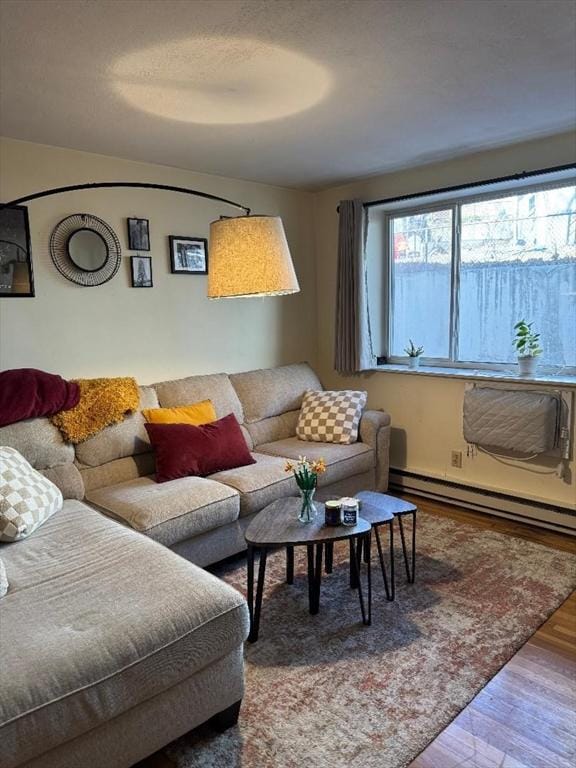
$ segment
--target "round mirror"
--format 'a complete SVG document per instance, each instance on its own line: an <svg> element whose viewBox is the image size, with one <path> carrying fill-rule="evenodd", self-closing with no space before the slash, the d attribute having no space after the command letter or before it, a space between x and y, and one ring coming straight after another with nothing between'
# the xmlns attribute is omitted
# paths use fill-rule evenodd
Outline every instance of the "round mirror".
<svg viewBox="0 0 576 768"><path fill-rule="evenodd" d="M106 263L108 256L108 247L103 237L96 231L89 229L79 229L71 234L68 240L67 245L68 256L75 266L86 272L94 272L100 270Z"/></svg>

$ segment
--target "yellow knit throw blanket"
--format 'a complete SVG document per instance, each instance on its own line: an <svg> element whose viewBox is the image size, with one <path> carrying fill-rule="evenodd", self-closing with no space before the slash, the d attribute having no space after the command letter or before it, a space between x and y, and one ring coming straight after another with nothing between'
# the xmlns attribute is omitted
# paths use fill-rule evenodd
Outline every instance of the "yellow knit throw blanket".
<svg viewBox="0 0 576 768"><path fill-rule="evenodd" d="M121 378L81 379L74 380L79 384L80 396L78 404L70 410L60 412L51 418L52 423L60 430L64 438L68 442L76 444L82 442L95 435L106 427L123 421L126 413L136 411L139 406L139 395L138 386L135 379L129 377Z"/></svg>

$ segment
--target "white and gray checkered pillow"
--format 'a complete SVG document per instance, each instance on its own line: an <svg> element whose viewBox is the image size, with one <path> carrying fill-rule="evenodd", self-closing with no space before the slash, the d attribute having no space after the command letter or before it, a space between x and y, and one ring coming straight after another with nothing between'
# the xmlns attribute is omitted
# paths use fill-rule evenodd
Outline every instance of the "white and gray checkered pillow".
<svg viewBox="0 0 576 768"><path fill-rule="evenodd" d="M358 429L361 416L367 400L367 393L362 391L341 390L343 391L307 391L304 396L296 430L298 439L307 441L349 444L356 442L358 437Z"/></svg>
<svg viewBox="0 0 576 768"><path fill-rule="evenodd" d="M0 447L0 541L11 542L27 537L53 514L61 509L63 504L62 493L52 482L35 470L19 452L10 447Z"/></svg>

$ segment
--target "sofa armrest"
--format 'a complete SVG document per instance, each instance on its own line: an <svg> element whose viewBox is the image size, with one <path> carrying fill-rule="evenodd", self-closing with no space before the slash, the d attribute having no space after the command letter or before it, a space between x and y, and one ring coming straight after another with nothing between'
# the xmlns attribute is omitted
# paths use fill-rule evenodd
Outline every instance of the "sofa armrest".
<svg viewBox="0 0 576 768"><path fill-rule="evenodd" d="M390 431L391 418L389 414L383 411L368 410L364 412L359 425L359 437L361 441L372 447L375 453L375 467L376 481L375 490L384 492L388 489L389 463Z"/></svg>

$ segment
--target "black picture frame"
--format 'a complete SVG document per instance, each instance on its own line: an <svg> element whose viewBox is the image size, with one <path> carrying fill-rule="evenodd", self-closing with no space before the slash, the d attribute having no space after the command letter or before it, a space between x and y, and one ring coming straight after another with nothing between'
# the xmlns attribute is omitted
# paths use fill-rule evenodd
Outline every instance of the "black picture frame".
<svg viewBox="0 0 576 768"><path fill-rule="evenodd" d="M128 244L128 250L141 251L150 251L149 219L141 218L127 218Z"/></svg>
<svg viewBox="0 0 576 768"><path fill-rule="evenodd" d="M152 259L150 256L135 255L131 257L131 283L133 288L153 288Z"/></svg>
<svg viewBox="0 0 576 768"><path fill-rule="evenodd" d="M22 298L35 296L34 282L28 208L22 205L0 208L0 298ZM15 285L21 290L14 291Z"/></svg>
<svg viewBox="0 0 576 768"><path fill-rule="evenodd" d="M206 238L182 236L169 236L170 264L172 274L201 275L208 275L208 242Z"/></svg>

